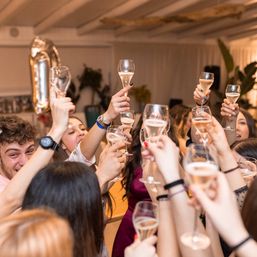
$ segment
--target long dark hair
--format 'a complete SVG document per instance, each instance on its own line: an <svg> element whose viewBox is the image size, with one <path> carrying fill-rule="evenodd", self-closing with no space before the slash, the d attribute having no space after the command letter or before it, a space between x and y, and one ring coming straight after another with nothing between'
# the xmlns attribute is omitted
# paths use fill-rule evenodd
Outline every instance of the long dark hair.
<svg viewBox="0 0 257 257"><path fill-rule="evenodd" d="M98 180L95 174L89 167L84 164L75 162L56 162L47 166L38 173L33 179L25 195L22 206L23 209L29 209L46 206L52 208L61 216L67 219L69 222L74 234L74 256L79 257L95 257L102 253L103 241L104 238L103 233L104 227L103 212L100 189Z"/></svg>
<svg viewBox="0 0 257 257"><path fill-rule="evenodd" d="M256 198L257 192L257 178L255 178L250 187L247 193L242 210L242 218L247 230L256 242L257 240L257 218L256 220L257 212L257 202Z"/></svg>
<svg viewBox="0 0 257 257"><path fill-rule="evenodd" d="M257 160L257 138L247 138L236 142L232 144L231 148L235 151L242 156L256 158Z"/></svg>
<svg viewBox="0 0 257 257"><path fill-rule="evenodd" d="M253 118L249 112L241 108L240 107L240 111L243 115L245 117L249 132L249 138L252 137L256 137L256 129L255 122Z"/></svg>
<svg viewBox="0 0 257 257"><path fill-rule="evenodd" d="M125 189L125 195L122 197L129 197L130 193L130 188L134 175L134 171L137 167L141 165L141 151L140 132L143 122L142 114L136 126L131 132L132 138L132 142L130 146L129 152L133 153L132 154L132 158L128 161L124 170L123 173L122 187ZM177 147L179 144L175 134L175 131L172 123L171 122L168 134L168 136L176 143Z"/></svg>

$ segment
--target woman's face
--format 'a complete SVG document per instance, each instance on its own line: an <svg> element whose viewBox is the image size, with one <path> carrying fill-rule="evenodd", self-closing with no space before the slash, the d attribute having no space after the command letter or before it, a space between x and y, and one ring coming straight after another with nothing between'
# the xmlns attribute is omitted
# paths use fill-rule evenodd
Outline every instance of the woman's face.
<svg viewBox="0 0 257 257"><path fill-rule="evenodd" d="M62 139L63 148L67 151L71 153L83 138L87 132L86 129L85 125L80 121L75 118L70 118L69 121L68 127L63 136Z"/></svg>
<svg viewBox="0 0 257 257"><path fill-rule="evenodd" d="M239 140L245 139L249 138L249 130L245 116L240 112L239 113L237 117L236 126L236 139Z"/></svg>

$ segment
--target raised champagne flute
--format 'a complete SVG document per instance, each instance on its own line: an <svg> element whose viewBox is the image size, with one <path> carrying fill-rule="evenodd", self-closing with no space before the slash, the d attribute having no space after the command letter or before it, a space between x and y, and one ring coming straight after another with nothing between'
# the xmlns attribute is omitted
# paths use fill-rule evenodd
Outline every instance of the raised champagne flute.
<svg viewBox="0 0 257 257"><path fill-rule="evenodd" d="M130 85L132 77L133 77L135 70L135 65L133 60L129 59L120 59L118 65L117 69L118 71L119 76L121 80L123 88L129 85ZM124 94L127 95L127 94L128 93Z"/></svg>
<svg viewBox="0 0 257 257"><path fill-rule="evenodd" d="M214 73L206 72L201 72L200 75L199 79L199 83L203 93L204 93L205 96L202 101L201 106L205 102L207 93L208 93L208 91L212 85L214 81Z"/></svg>
<svg viewBox="0 0 257 257"><path fill-rule="evenodd" d="M197 106L192 108L192 126L194 126L195 127L197 132L200 134L202 141L204 145L207 145L208 141L208 128L212 122L212 116L210 108L207 106Z"/></svg>
<svg viewBox="0 0 257 257"><path fill-rule="evenodd" d="M53 86L56 92L57 97L65 97L69 86L71 81L71 74L68 67L66 66L55 66L50 68L50 75L49 73L50 81L51 85Z"/></svg>
<svg viewBox="0 0 257 257"><path fill-rule="evenodd" d="M218 167L210 153L208 149L204 145L200 144L191 144L188 149L186 154L183 160L183 165L185 172L186 179L187 183L200 185L203 189L207 189L210 185L213 180L216 176L218 172ZM210 244L210 239L206 235L201 233L197 231L197 225L199 221L199 214L197 210L195 210L195 216L194 220L193 231L182 234L180 238L182 243L187 246L194 250L198 250L207 248Z"/></svg>
<svg viewBox="0 0 257 257"><path fill-rule="evenodd" d="M240 90L240 85L232 84L228 84L225 91L226 98L228 99L231 104L235 104L240 96L241 88ZM236 119L236 117L234 116L230 117L226 117L225 120L225 128L224 128L226 133L228 133L231 131L235 131Z"/></svg>
<svg viewBox="0 0 257 257"><path fill-rule="evenodd" d="M144 109L143 116L143 123L150 142L157 142L159 138L163 133L168 124L169 120L169 110L167 105L151 104L147 104Z"/></svg>
<svg viewBox="0 0 257 257"><path fill-rule="evenodd" d="M132 217L133 224L135 228L136 232L139 237L140 241L141 241L155 234L158 228L159 221L158 216L158 208L157 204L154 203L149 201L141 201L136 204Z"/></svg>
<svg viewBox="0 0 257 257"><path fill-rule="evenodd" d="M131 130L133 126L135 117L134 112L133 110L128 110L130 111L125 111L120 113L120 119L121 123L123 126L123 130L125 135L127 134L125 133L130 133ZM126 148L126 153L124 153L128 156L132 156L133 155L129 153L127 149L127 145Z"/></svg>

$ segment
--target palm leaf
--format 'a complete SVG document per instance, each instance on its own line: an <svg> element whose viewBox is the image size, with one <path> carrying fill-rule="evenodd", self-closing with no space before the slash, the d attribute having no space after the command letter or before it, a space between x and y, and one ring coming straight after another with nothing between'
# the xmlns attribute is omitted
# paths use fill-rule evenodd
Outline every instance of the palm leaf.
<svg viewBox="0 0 257 257"><path fill-rule="evenodd" d="M234 70L234 61L232 55L231 55L229 50L226 45L225 45L221 39L219 39L217 40L219 48L223 57L223 58L227 72L228 74Z"/></svg>

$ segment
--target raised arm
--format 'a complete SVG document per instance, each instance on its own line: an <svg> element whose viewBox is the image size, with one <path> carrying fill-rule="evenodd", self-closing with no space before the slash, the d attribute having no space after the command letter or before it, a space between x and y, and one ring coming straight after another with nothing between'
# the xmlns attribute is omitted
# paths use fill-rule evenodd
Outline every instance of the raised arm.
<svg viewBox="0 0 257 257"><path fill-rule="evenodd" d="M0 195L0 203L1 207L0 212L0 217L8 215L14 211L19 208L23 200L24 195L32 179L39 170L48 164L53 155L54 151L50 149L43 149L40 145L33 155L28 161L18 172L13 178L2 193ZM62 136L67 127L68 123L68 117L70 111L74 111L75 107L72 103L70 98L60 98L56 99L54 92L51 90L51 109L52 113L53 123L52 127L48 134L56 143L59 143Z"/></svg>
<svg viewBox="0 0 257 257"><path fill-rule="evenodd" d="M86 159L90 160L94 155L101 141L105 135L107 126L109 124L119 115L119 113L124 111L129 110L130 105L129 103L130 99L124 94L132 87L130 86L124 88L114 95L113 95L107 111L101 116L103 125L95 124L94 125L85 136L81 142L80 145L81 150Z"/></svg>
<svg viewBox="0 0 257 257"><path fill-rule="evenodd" d="M230 247L235 248L236 255L240 257L252 257L256 256L257 250L257 244L254 240L249 238L249 235L244 226L241 217L236 200L234 193L232 192L224 174L220 173L217 176L217 192L215 198L209 198L208 196L199 186L195 185L191 186L191 190L193 194L201 204L217 230L223 238L230 246ZM239 246L241 242L243 244L240 246ZM249 239L245 241L248 237Z"/></svg>
<svg viewBox="0 0 257 257"><path fill-rule="evenodd" d="M192 231L194 222L194 209L187 204L189 198L183 184L179 184L169 189L169 197L172 210L173 218L176 228L172 233L174 234L176 233L178 243L183 257L208 257L212 256L210 248L200 251L193 251L183 245L180 241L180 236L186 232ZM157 145L149 143L148 149L152 153L159 168L167 184L180 180L179 170L178 155L178 150L175 144L166 136L162 136L159 143ZM199 219L198 223L198 227L201 232L204 233L204 229ZM177 245L173 245L170 241L170 253L176 249ZM163 234L163 240L166 240ZM177 242L174 239L173 242Z"/></svg>

